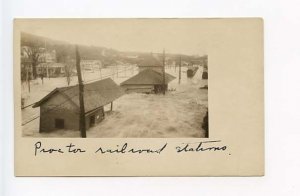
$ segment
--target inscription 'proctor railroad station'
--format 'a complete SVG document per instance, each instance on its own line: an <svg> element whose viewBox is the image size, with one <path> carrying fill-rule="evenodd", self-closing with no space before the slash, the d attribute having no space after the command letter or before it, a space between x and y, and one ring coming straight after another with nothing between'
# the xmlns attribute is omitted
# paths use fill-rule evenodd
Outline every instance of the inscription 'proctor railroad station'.
<svg viewBox="0 0 300 196"><path fill-rule="evenodd" d="M163 143L160 147L148 148L136 148L128 147L129 145L127 142L122 145L116 145L116 148L109 148L99 147L95 150L90 151L96 154L123 154L127 153L138 154L161 154L167 147L169 143ZM221 140L213 140L211 141L204 141L192 143L183 143L175 147L175 152L179 153L188 152L206 152L227 151L227 145L212 145L221 142ZM75 144L71 143L63 147L58 147L43 146L41 141L39 141L34 144L34 152L35 156L42 154L61 154L66 153L79 154L88 152L86 149L78 147Z"/></svg>

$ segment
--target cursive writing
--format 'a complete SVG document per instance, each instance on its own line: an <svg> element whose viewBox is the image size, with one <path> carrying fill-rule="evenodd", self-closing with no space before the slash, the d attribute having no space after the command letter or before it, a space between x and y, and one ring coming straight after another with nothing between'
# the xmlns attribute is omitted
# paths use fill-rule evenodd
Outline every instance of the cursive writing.
<svg viewBox="0 0 300 196"><path fill-rule="evenodd" d="M95 152L95 153L99 153L103 154L108 153L139 153L137 154L146 153L155 153L159 154L166 148L167 144L166 142L162 147L161 147L157 149L149 149L151 148L140 149L128 148L128 144L126 143L122 145L122 147L121 148L118 144L116 149L104 149L101 147L98 148Z"/></svg>
<svg viewBox="0 0 300 196"><path fill-rule="evenodd" d="M224 151L228 148L227 147L226 145L216 146L207 146L207 144L218 143L222 141L220 140L217 140L213 141L204 141L193 143L182 143L182 145L178 146L176 146L176 151L177 153L188 152L195 152L212 151Z"/></svg>
<svg viewBox="0 0 300 196"><path fill-rule="evenodd" d="M156 148L151 148L129 147L129 143L125 143L122 145L116 145L116 147L110 148L99 146L94 153L103 154L123 154L127 153L136 154L161 154L167 147L169 143L165 143L160 146ZM211 140L209 141L204 141L192 143L183 143L179 145L175 146L175 152L179 153L194 152L205 152L210 151L214 152L219 151L226 151L227 147L228 146L220 144L221 140ZM65 146L61 147L45 147L40 140L34 144L34 155L36 156L39 154L61 154L65 153L74 154L79 154L87 152L85 149L77 147L75 144L71 143Z"/></svg>
<svg viewBox="0 0 300 196"><path fill-rule="evenodd" d="M47 148L42 146L42 142L40 141L39 141L34 144L34 150L35 156L40 153L48 154L57 153L65 153L65 151L61 148ZM78 153L82 153L87 152L83 149L79 148L75 148L75 145L71 143L70 144L64 147L65 148L67 153L74 153L72 154Z"/></svg>

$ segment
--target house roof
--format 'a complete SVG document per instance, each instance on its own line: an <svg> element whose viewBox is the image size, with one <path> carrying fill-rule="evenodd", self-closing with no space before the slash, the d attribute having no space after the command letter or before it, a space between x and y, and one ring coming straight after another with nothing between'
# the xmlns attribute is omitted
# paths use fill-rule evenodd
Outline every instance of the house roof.
<svg viewBox="0 0 300 196"><path fill-rule="evenodd" d="M146 69L140 72L136 75L121 83L121 87L122 85L143 84L150 84L148 85L162 84L163 82L163 73L158 72L152 69ZM165 73L165 80L166 84L170 82L176 78L176 77L173 76L167 73Z"/></svg>
<svg viewBox="0 0 300 196"><path fill-rule="evenodd" d="M107 78L107 79L100 80L95 82L84 84L84 100L85 112L88 112L92 110L105 105L109 103L122 96L124 93L123 89L118 86L111 78ZM69 101L74 103L75 105L79 107L79 87L80 86L76 85L74 86L64 87L55 89L39 101L34 104L33 107L38 107L40 106L48 100L52 98L54 94L59 93L66 97Z"/></svg>

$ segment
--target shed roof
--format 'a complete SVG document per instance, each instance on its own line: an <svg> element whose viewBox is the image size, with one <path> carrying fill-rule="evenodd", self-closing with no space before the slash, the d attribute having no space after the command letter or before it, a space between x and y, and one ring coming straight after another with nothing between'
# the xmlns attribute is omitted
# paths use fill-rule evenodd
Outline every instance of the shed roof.
<svg viewBox="0 0 300 196"><path fill-rule="evenodd" d="M95 82L84 84L84 100L85 112L88 112L92 110L105 105L109 103L122 96L124 93L123 89L118 86L111 78L107 78L107 79L100 80ZM39 101L34 104L33 107L38 107L40 106L48 100L52 98L54 94L59 93L63 95L72 102L79 107L79 87L80 86L76 85L74 86L64 87L55 89Z"/></svg>
<svg viewBox="0 0 300 196"><path fill-rule="evenodd" d="M121 83L121 87L123 85L144 84L154 85L157 84L162 84L163 82L163 74L152 69L146 69L140 72L136 75ZM166 84L170 82L176 78L176 77L173 76L167 73L165 73L165 80Z"/></svg>

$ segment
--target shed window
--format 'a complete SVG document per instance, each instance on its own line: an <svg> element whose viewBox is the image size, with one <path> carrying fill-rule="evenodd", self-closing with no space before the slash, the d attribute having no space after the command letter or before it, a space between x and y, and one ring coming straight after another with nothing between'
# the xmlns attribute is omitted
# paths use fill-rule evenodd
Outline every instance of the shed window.
<svg viewBox="0 0 300 196"><path fill-rule="evenodd" d="M90 126L94 126L95 124L95 115L91 115L93 116L90 116Z"/></svg>
<svg viewBox="0 0 300 196"><path fill-rule="evenodd" d="M60 129L64 129L64 119L55 119L55 128Z"/></svg>

